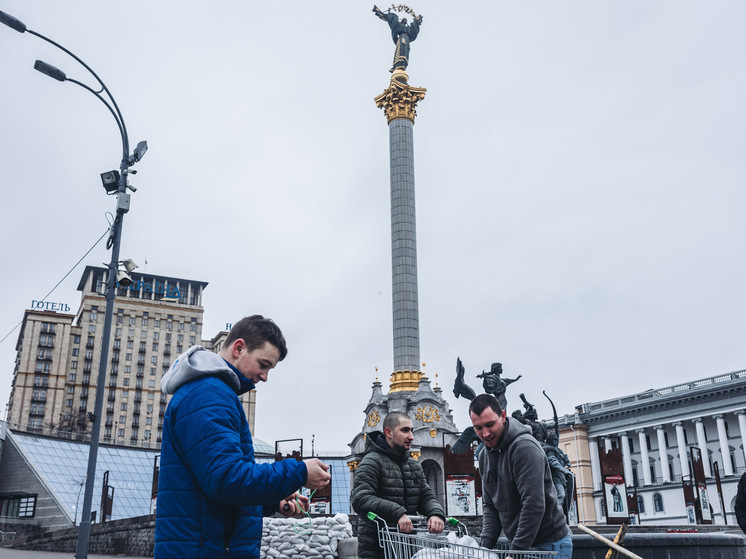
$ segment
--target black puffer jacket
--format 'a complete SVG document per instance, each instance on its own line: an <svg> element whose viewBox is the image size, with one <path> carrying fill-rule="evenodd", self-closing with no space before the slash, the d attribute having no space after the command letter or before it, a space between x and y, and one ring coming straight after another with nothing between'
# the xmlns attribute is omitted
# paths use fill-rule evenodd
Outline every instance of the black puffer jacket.
<svg viewBox="0 0 746 559"><path fill-rule="evenodd" d="M374 558L383 557L383 551L378 542L376 523L367 519L367 512L373 512L383 518L390 525L394 527L403 514L411 515L420 514L426 517L439 516L445 519L445 514L433 491L426 482L423 470L420 464L409 456L409 452L397 454L388 445L382 432L371 432L367 439L365 455L355 472L354 482L351 497L351 504L359 516L358 525L358 546L360 558Z"/></svg>

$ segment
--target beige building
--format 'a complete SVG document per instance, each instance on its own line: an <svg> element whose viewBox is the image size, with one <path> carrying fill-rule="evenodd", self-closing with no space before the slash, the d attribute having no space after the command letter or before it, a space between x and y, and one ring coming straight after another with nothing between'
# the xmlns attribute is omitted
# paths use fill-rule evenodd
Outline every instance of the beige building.
<svg viewBox="0 0 746 559"><path fill-rule="evenodd" d="M175 358L191 346L201 342L203 318L202 295L206 282L154 275L133 273L134 284L127 288L119 286L117 290L108 353L101 435L101 442L115 444L151 448L159 446L167 398L160 390L160 380ZM104 325L107 268L86 266L78 286L83 296L76 315L51 311L46 303L25 312L16 348L17 354L7 417L10 429L83 440L90 436L96 393Z"/></svg>

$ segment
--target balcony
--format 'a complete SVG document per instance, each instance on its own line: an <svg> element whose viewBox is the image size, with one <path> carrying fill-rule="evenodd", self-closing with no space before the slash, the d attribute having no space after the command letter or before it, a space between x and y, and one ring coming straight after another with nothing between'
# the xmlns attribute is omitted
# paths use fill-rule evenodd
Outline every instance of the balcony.
<svg viewBox="0 0 746 559"><path fill-rule="evenodd" d="M115 401L116 397L114 394L109 394L108 399L109 402L111 402Z"/></svg>
<svg viewBox="0 0 746 559"><path fill-rule="evenodd" d="M119 363L119 355L117 354L113 354L111 359L112 363Z"/></svg>

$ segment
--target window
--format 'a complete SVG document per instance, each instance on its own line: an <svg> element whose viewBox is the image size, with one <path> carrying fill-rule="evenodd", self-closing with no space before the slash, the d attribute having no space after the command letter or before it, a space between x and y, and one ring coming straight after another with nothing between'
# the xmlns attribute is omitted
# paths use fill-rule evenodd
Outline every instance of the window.
<svg viewBox="0 0 746 559"><path fill-rule="evenodd" d="M628 438L629 450L630 454L634 453L634 441L630 438L629 440Z"/></svg>
<svg viewBox="0 0 746 559"><path fill-rule="evenodd" d="M192 318L191 321L190 327L190 331L195 332L196 332L196 326L197 326L196 322L196 318Z"/></svg>
<svg viewBox="0 0 746 559"><path fill-rule="evenodd" d="M95 333L96 329L96 325L95 324L91 324L90 323L88 332L92 334Z"/></svg>
<svg viewBox="0 0 746 559"><path fill-rule="evenodd" d="M148 404L147 407L147 413L152 413L153 411L153 406L152 404Z"/></svg>
<svg viewBox="0 0 746 559"><path fill-rule="evenodd" d="M85 386L81 388L81 398L86 398L88 397L89 387L87 386Z"/></svg>
<svg viewBox="0 0 746 559"><path fill-rule="evenodd" d="M90 321L92 322L96 322L97 320L97 312L96 310L92 310L90 314Z"/></svg>
<svg viewBox="0 0 746 559"><path fill-rule="evenodd" d="M156 373L156 367L151 367L150 369L150 373L151 375L155 375Z"/></svg>
<svg viewBox="0 0 746 559"><path fill-rule="evenodd" d="M134 345L134 344L133 340L128 340L127 343L127 349L133 349Z"/></svg>
<svg viewBox="0 0 746 559"><path fill-rule="evenodd" d="M74 335L73 338L73 343L76 344L80 344L81 338L81 336L79 335Z"/></svg>
<svg viewBox="0 0 746 559"><path fill-rule="evenodd" d="M151 389L155 387L155 380L151 379L149 382L149 388L151 388Z"/></svg>
<svg viewBox="0 0 746 559"><path fill-rule="evenodd" d="M46 333L54 333L55 331L55 324L53 323L42 323L41 330L41 332Z"/></svg>
<svg viewBox="0 0 746 559"><path fill-rule="evenodd" d="M184 324L183 322L179 322L178 325L178 331L184 331Z"/></svg>
<svg viewBox="0 0 746 559"><path fill-rule="evenodd" d="M139 349L140 352L145 352L146 350L146 342L140 342Z"/></svg>
<svg viewBox="0 0 746 559"><path fill-rule="evenodd" d="M0 516L18 518L34 518L36 501L37 495L10 495L8 496L0 496Z"/></svg>
<svg viewBox="0 0 746 559"><path fill-rule="evenodd" d="M123 428L119 428L121 429L118 429L118 437L124 437L125 431Z"/></svg>
<svg viewBox="0 0 746 559"><path fill-rule="evenodd" d="M79 354L79 348L73 348L72 352L72 356L78 356Z"/></svg>
<svg viewBox="0 0 746 559"><path fill-rule="evenodd" d="M158 341L159 339L159 332L153 332L153 339L154 341ZM166 335L169 336L169 334Z"/></svg>
<svg viewBox="0 0 746 559"><path fill-rule="evenodd" d="M35 372L48 374L50 371L50 363L46 362L37 362ZM77 362L72 362L75 363L77 366Z"/></svg>
<svg viewBox="0 0 746 559"><path fill-rule="evenodd" d="M72 408L73 402L73 400L71 399L67 399L66 402L66 407L71 408Z"/></svg>
<svg viewBox="0 0 746 559"><path fill-rule="evenodd" d="M152 345L152 350L153 352L157 352L159 349L159 344L156 342L155 341Z"/></svg>
<svg viewBox="0 0 746 559"><path fill-rule="evenodd" d="M177 345L177 353L181 354L182 352L183 354L183 346L181 345Z"/></svg>
<svg viewBox="0 0 746 559"><path fill-rule="evenodd" d="M32 403L30 407L30 414L35 415L42 415L44 414L45 404L43 403Z"/></svg>
<svg viewBox="0 0 746 559"><path fill-rule="evenodd" d="M122 425L126 425L126 415L120 415L119 418L119 424Z"/></svg>
<svg viewBox="0 0 746 559"><path fill-rule="evenodd" d="M123 390L122 393L122 397L123 399L127 399L129 394L128 390ZM124 409L126 409L125 407Z"/></svg>
<svg viewBox="0 0 746 559"><path fill-rule="evenodd" d="M70 373L69 376L69 381L71 382L75 382L76 378L76 373Z"/></svg>
<svg viewBox="0 0 746 559"><path fill-rule="evenodd" d="M130 328L128 331L128 337L133 338L135 333L134 329Z"/></svg>
<svg viewBox="0 0 746 559"><path fill-rule="evenodd" d="M177 339L177 340L179 343L183 343L184 338L183 334L178 334Z"/></svg>
<svg viewBox="0 0 746 559"><path fill-rule="evenodd" d="M40 348L38 351L37 358L42 360L47 359L47 360L52 358L52 353L51 349Z"/></svg>
<svg viewBox="0 0 746 559"><path fill-rule="evenodd" d="M123 377L123 386L129 386L129 383L130 379L126 377Z"/></svg>
<svg viewBox="0 0 746 559"><path fill-rule="evenodd" d="M121 327L117 327L115 333L116 337L120 337L122 333L122 329Z"/></svg>
<svg viewBox="0 0 746 559"><path fill-rule="evenodd" d="M53 340L54 342L54 337L49 335L44 335L44 334L40 336L39 346L49 347L53 347L54 345Z"/></svg>
<svg viewBox="0 0 746 559"><path fill-rule="evenodd" d="M638 495L637 497L638 513L643 515L645 511L644 500L642 495Z"/></svg>
<svg viewBox="0 0 746 559"><path fill-rule="evenodd" d="M193 345L196 343L196 337L194 336L190 336L189 339L190 344Z"/></svg>
<svg viewBox="0 0 746 559"><path fill-rule="evenodd" d="M664 509L662 495L659 493L654 493L653 497L654 507L655 512L664 512Z"/></svg>
<svg viewBox="0 0 746 559"><path fill-rule="evenodd" d="M129 319L129 324L130 326L134 326L136 322L136 317L134 316L130 316Z"/></svg>
<svg viewBox="0 0 746 559"><path fill-rule="evenodd" d="M152 423L152 417L146 417L145 424L147 425L151 425Z"/></svg>
<svg viewBox="0 0 746 559"><path fill-rule="evenodd" d="M72 395L73 394L75 393L75 387L73 386L68 386L67 389L67 393Z"/></svg>
<svg viewBox="0 0 746 559"><path fill-rule="evenodd" d="M122 411L126 411L127 409L127 402L122 402L120 405L120 410Z"/></svg>
<svg viewBox="0 0 746 559"><path fill-rule="evenodd" d="M160 328L160 320L161 319L157 318L155 319L154 320L154 327L156 328Z"/></svg>
<svg viewBox="0 0 746 559"><path fill-rule="evenodd" d="M152 355L151 358L151 363L155 365L157 365L158 359L157 355Z"/></svg>
<svg viewBox="0 0 746 559"><path fill-rule="evenodd" d="M128 352L127 354L126 352L126 361L131 361L132 359L132 353Z"/></svg>
<svg viewBox="0 0 746 559"><path fill-rule="evenodd" d="M124 373L126 374L130 374L131 372L131 366L129 365L125 365L124 369Z"/></svg>
<svg viewBox="0 0 746 559"><path fill-rule="evenodd" d="M92 360L93 356L93 350L86 350L85 357L86 360Z"/></svg>
<svg viewBox="0 0 746 559"><path fill-rule="evenodd" d="M144 311L142 319L141 324L143 327L147 327L148 325L148 313Z"/></svg>

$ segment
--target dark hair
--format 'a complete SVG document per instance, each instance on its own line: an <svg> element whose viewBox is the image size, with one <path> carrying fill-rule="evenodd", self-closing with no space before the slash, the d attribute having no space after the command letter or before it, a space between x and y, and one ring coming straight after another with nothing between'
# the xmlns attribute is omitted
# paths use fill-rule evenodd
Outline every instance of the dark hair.
<svg viewBox="0 0 746 559"><path fill-rule="evenodd" d="M478 416L482 414L487 407L491 408L496 414L501 415L503 411L498 400L491 394L484 393L475 397L471 402L469 408L469 412Z"/></svg>
<svg viewBox="0 0 746 559"><path fill-rule="evenodd" d="M270 319L257 314L244 318L235 323L228 334L225 344L225 348L229 346L238 339L242 339L245 343L248 350L253 351L261 347L267 342L273 345L279 350L281 362L287 354L287 348L285 339L279 327Z"/></svg>
<svg viewBox="0 0 746 559"><path fill-rule="evenodd" d="M394 431L405 418L411 421L411 419L406 413L400 412L391 412L385 416L382 427L384 431L388 428Z"/></svg>

